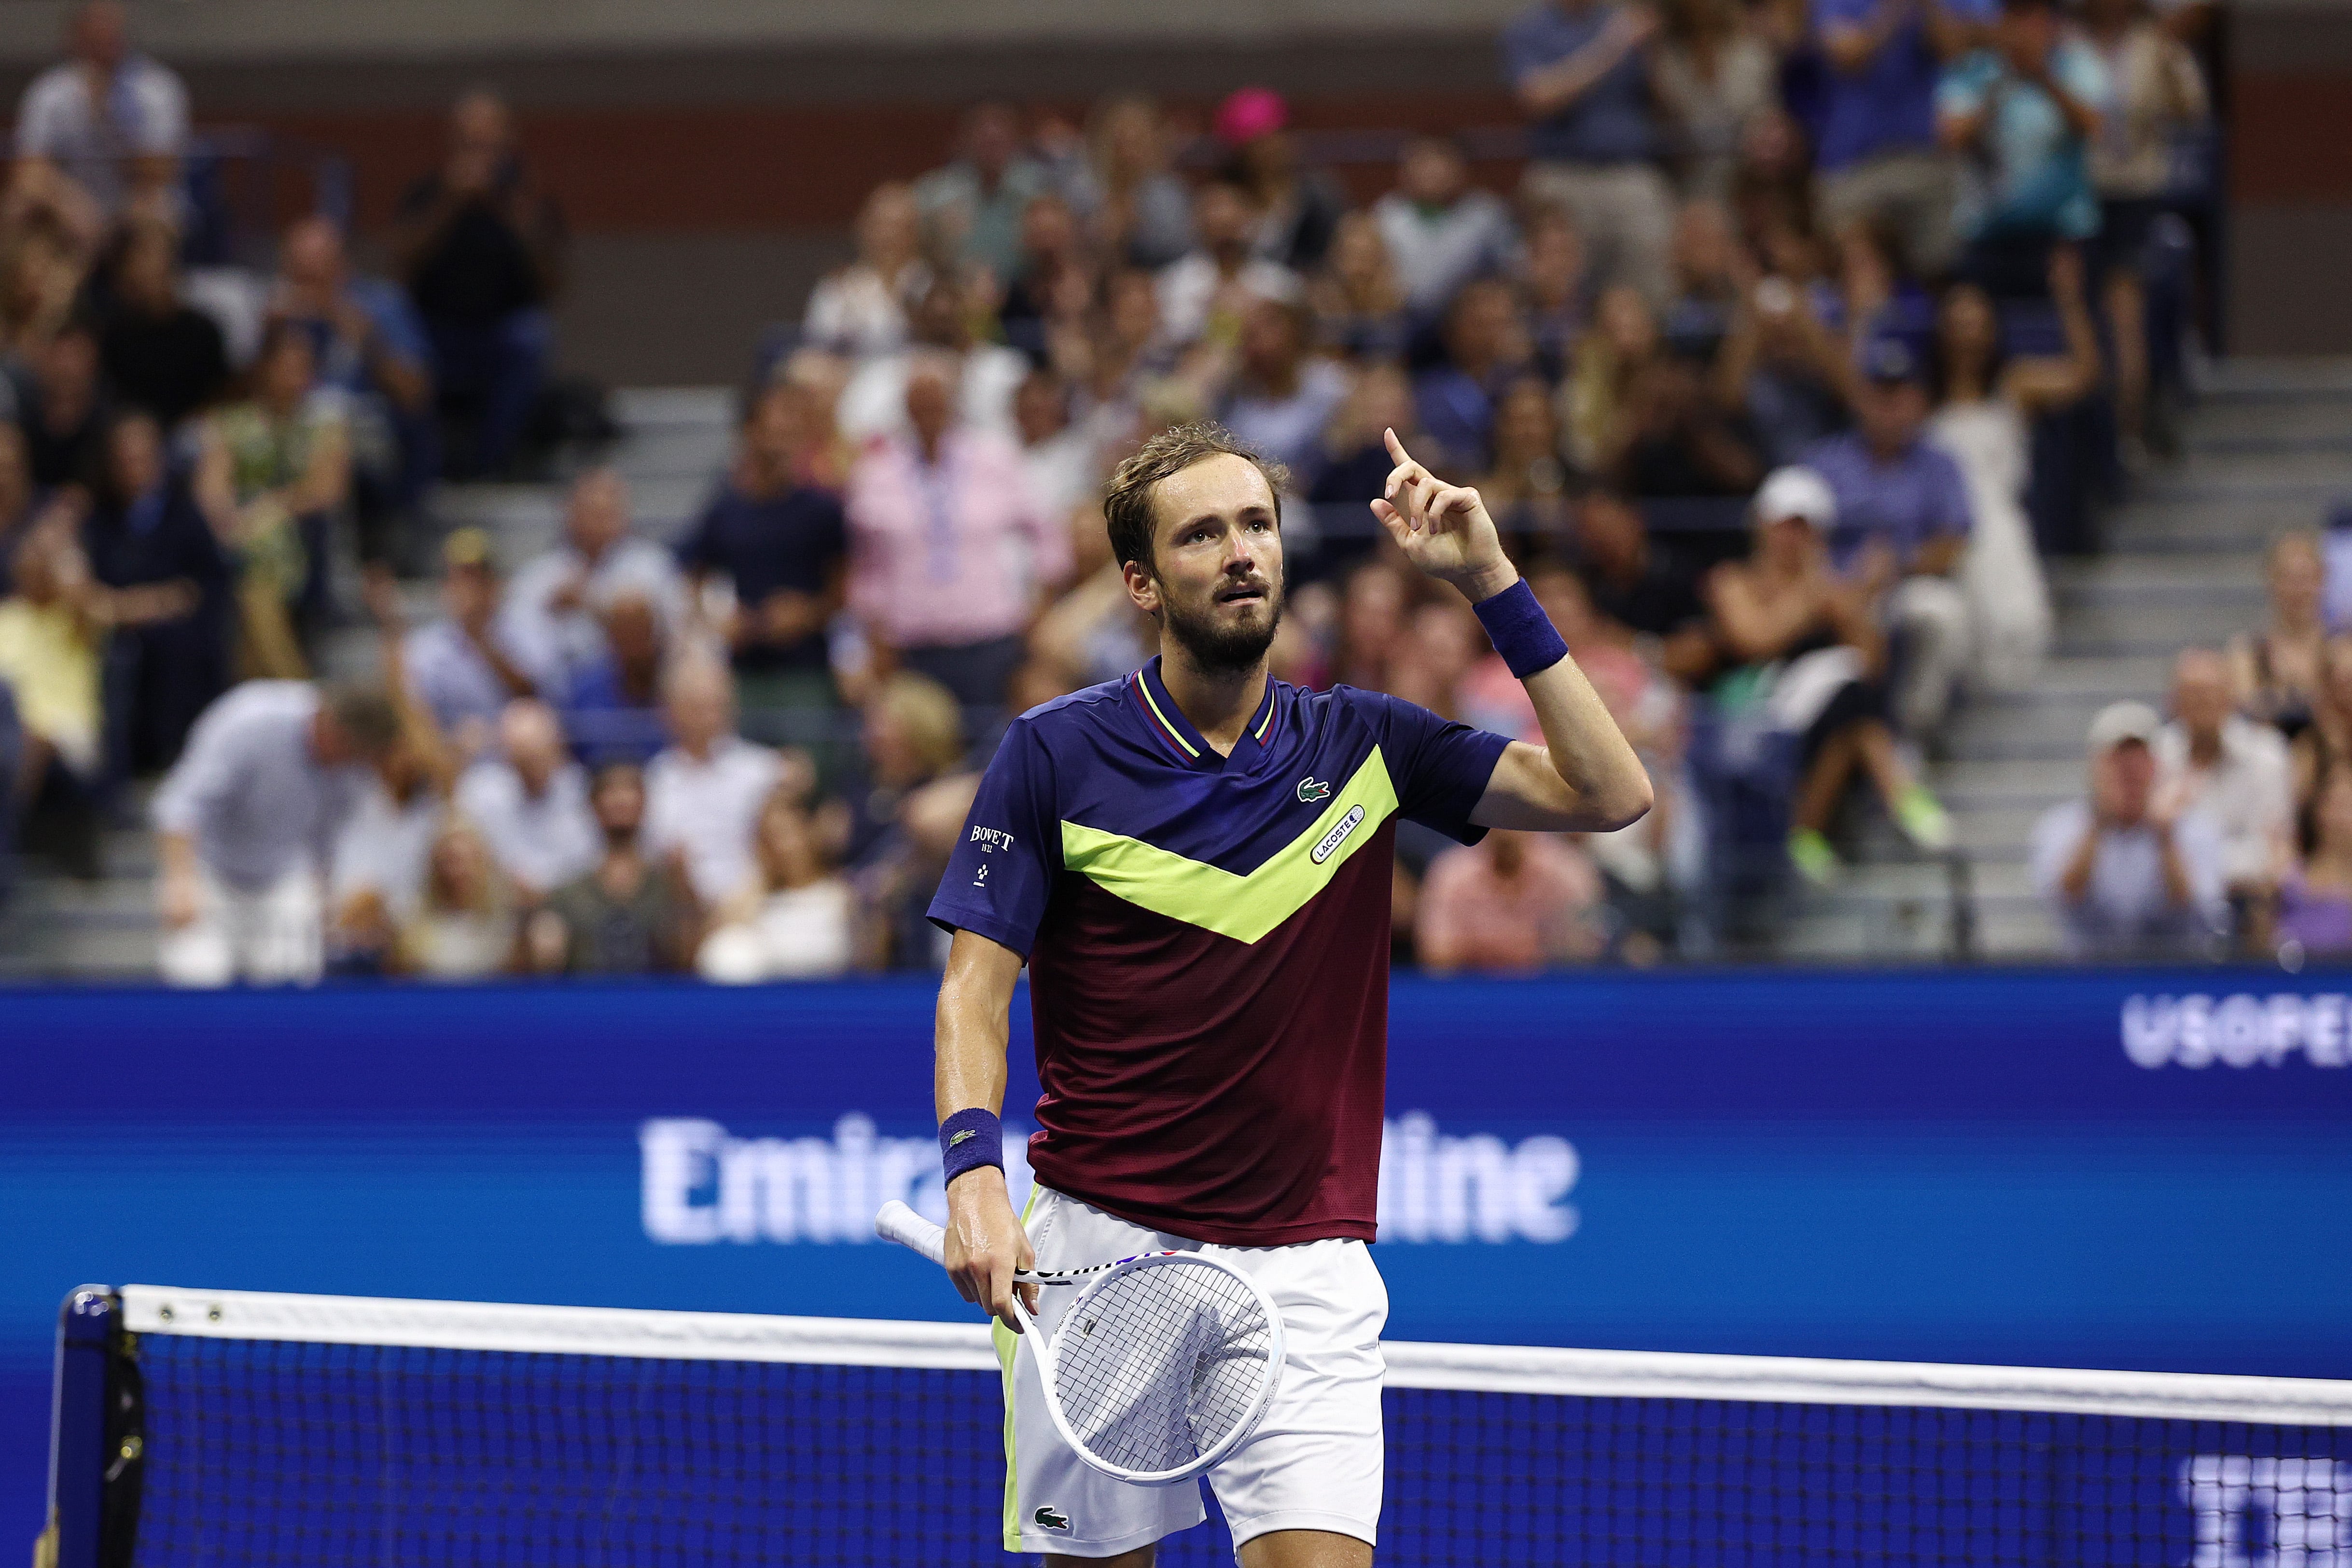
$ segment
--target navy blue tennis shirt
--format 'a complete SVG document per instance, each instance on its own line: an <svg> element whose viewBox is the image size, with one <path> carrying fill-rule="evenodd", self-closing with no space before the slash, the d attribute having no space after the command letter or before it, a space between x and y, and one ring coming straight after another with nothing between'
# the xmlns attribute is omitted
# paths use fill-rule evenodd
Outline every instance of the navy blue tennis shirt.
<svg viewBox="0 0 2352 1568"><path fill-rule="evenodd" d="M1374 1235L1381 1124L1395 819L1403 817L1473 844L1485 831L1469 821L1507 741L1390 696L1342 686L1321 694L1275 681L1229 757L1213 751L1166 693L1156 657L1139 672L1042 706L1013 722L994 757L929 915L943 927L973 931L1028 957L1040 1093L1029 1163L1045 1185L1137 1223L1205 1242L1255 1246Z"/></svg>

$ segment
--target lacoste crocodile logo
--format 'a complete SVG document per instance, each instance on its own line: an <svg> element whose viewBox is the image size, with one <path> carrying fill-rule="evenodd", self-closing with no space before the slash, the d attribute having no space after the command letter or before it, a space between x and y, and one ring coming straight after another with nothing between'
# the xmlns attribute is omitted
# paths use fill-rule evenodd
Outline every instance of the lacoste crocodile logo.
<svg viewBox="0 0 2352 1568"><path fill-rule="evenodd" d="M1328 782L1316 780L1310 776L1300 782L1297 788L1297 798L1301 802L1309 803L1328 799L1331 793L1331 785Z"/></svg>
<svg viewBox="0 0 2352 1568"><path fill-rule="evenodd" d="M1037 1507L1033 1516L1035 1523L1043 1529L1066 1532L1070 1530L1070 1522L1067 1515L1048 1505Z"/></svg>

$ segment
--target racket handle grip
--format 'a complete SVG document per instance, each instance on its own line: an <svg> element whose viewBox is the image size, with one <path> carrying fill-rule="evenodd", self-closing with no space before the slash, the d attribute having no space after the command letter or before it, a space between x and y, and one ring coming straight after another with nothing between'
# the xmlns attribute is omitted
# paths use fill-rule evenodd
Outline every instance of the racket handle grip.
<svg viewBox="0 0 2352 1568"><path fill-rule="evenodd" d="M874 1219L877 1237L908 1247L943 1267L945 1234L943 1228L928 1221L901 1200L893 1199L882 1207Z"/></svg>

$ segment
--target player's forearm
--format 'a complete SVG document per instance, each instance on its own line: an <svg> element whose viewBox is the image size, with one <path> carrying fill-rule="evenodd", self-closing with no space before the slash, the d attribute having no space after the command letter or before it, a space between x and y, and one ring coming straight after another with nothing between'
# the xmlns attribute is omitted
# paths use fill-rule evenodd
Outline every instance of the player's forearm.
<svg viewBox="0 0 2352 1568"><path fill-rule="evenodd" d="M1643 764L1571 654L1523 681L1541 727L1549 764L1572 798L1566 827L1578 831L1614 831L1642 818L1654 804L1654 790Z"/></svg>
<svg viewBox="0 0 2352 1568"><path fill-rule="evenodd" d="M1008 1010L1021 959L1001 946L971 933L961 931L954 936L937 1005L935 1044L935 1111L942 1122L956 1112L975 1107L1001 1113L1007 1078Z"/></svg>

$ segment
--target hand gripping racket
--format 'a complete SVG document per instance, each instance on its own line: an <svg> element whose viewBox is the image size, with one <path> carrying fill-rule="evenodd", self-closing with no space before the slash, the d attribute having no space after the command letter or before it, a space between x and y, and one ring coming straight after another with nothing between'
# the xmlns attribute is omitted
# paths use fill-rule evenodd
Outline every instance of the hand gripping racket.
<svg viewBox="0 0 2352 1568"><path fill-rule="evenodd" d="M1066 1441L1085 1463L1117 1479L1141 1485L1171 1485L1198 1477L1234 1451L1255 1431L1278 1387L1285 1356L1281 1319L1265 1289L1233 1266L1195 1251L1148 1253L1083 1270L1019 1274L1019 1283L1080 1289L1049 1337L1015 1291L1013 1305L1034 1347L1051 1418ZM876 1216L876 1233L943 1264L945 1232L895 1199Z"/></svg>

